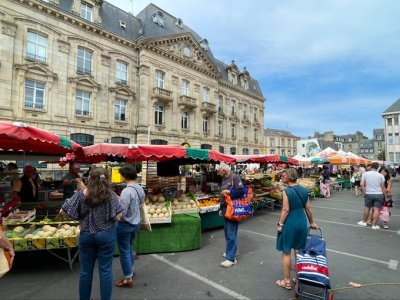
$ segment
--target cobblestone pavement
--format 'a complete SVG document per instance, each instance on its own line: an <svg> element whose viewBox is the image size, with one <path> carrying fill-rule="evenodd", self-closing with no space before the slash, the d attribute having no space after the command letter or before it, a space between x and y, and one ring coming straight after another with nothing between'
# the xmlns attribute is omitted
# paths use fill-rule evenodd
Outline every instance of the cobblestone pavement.
<svg viewBox="0 0 400 300"><path fill-rule="evenodd" d="M113 289L113 299L290 299L294 296L293 291L287 291L274 285L276 280L282 278L280 255L275 249L276 224L278 220L280 211L277 207L274 211L267 209L257 211L253 217L241 223L239 227L239 244L240 254L238 264L228 269L219 266L225 246L223 230L219 229L204 232L202 236L202 248L195 251L177 253L142 255L136 263L137 276L134 289ZM361 219L364 198L354 196L354 191L340 191L325 199L318 198L311 201L312 208L316 222L323 230L327 244L329 268L333 289L346 287L350 281L362 284L389 283L400 282L400 274L398 265L400 244L400 182L395 181L393 190L394 202L389 230L375 230L358 226L357 222ZM15 265L12 271L0 280L0 299L78 299L79 262L75 263L74 270L70 271L65 263L46 252L17 253ZM375 285L358 288L333 291L334 299L398 299L399 285ZM115 279L121 274L119 259L115 257L113 266ZM99 282L96 274L93 286L93 297L99 299Z"/></svg>

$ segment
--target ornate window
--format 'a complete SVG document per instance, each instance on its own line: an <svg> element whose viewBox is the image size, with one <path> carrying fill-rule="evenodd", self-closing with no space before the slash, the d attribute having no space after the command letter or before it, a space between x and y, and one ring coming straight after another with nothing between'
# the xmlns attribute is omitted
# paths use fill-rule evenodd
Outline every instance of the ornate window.
<svg viewBox="0 0 400 300"><path fill-rule="evenodd" d="M248 128L246 125L243 129L243 137L246 141L248 138Z"/></svg>
<svg viewBox="0 0 400 300"><path fill-rule="evenodd" d="M224 97L220 96L218 98L218 111L221 112L223 111L223 98Z"/></svg>
<svg viewBox="0 0 400 300"><path fill-rule="evenodd" d="M220 153L224 153L224 147L223 146L219 146L219 151Z"/></svg>
<svg viewBox="0 0 400 300"><path fill-rule="evenodd" d="M87 117L91 116L90 107L90 101L91 93L86 91L78 90L77 89L76 95L75 114L75 115L82 116L87 116Z"/></svg>
<svg viewBox="0 0 400 300"><path fill-rule="evenodd" d="M45 90L45 83L43 82L25 79L25 96L24 107L33 109L44 110Z"/></svg>
<svg viewBox="0 0 400 300"><path fill-rule="evenodd" d="M152 15L152 19L154 23L155 23L161 27L164 27L164 21L165 19L163 15L159 10L158 12L157 12Z"/></svg>
<svg viewBox="0 0 400 300"><path fill-rule="evenodd" d="M189 85L190 87L190 82L186 80L182 80L181 93L181 94L185 96L189 96L190 92Z"/></svg>
<svg viewBox="0 0 400 300"><path fill-rule="evenodd" d="M231 147L230 149L230 153L231 155L235 155L236 153L236 147Z"/></svg>
<svg viewBox="0 0 400 300"><path fill-rule="evenodd" d="M256 129L254 129L254 139L255 143L258 143L258 130ZM275 144L275 141L274 142Z"/></svg>
<svg viewBox="0 0 400 300"><path fill-rule="evenodd" d="M203 149L211 150L212 149L212 145L208 144L201 144L200 148Z"/></svg>
<svg viewBox="0 0 400 300"><path fill-rule="evenodd" d="M78 46L77 65L77 73L91 75L92 69L92 52L83 48L79 47Z"/></svg>
<svg viewBox="0 0 400 300"><path fill-rule="evenodd" d="M48 40L47 36L45 36L41 34L29 31L28 30L27 39L26 58L29 60L37 61L41 62L46 63L47 59L47 48Z"/></svg>
<svg viewBox="0 0 400 300"><path fill-rule="evenodd" d="M281 140L281 147L285 147L285 140L283 137Z"/></svg>
<svg viewBox="0 0 400 300"><path fill-rule="evenodd" d="M208 88L204 87L203 90L203 102L209 102L209 94L210 90Z"/></svg>
<svg viewBox="0 0 400 300"><path fill-rule="evenodd" d="M203 120L203 131L204 133L208 133L210 129L209 126L209 117L204 117Z"/></svg>
<svg viewBox="0 0 400 300"><path fill-rule="evenodd" d="M116 122L117 121L126 121L127 102L126 100L116 98L115 101L114 113Z"/></svg>
<svg viewBox="0 0 400 300"><path fill-rule="evenodd" d="M232 101L231 106L231 114L234 115L235 115L236 111L235 109L236 105L236 102L234 101Z"/></svg>
<svg viewBox="0 0 400 300"><path fill-rule="evenodd" d="M128 77L127 79L128 70L128 66L126 63L117 61L116 64L116 83L126 85L127 83Z"/></svg>
<svg viewBox="0 0 400 300"><path fill-rule="evenodd" d="M222 121L218 121L217 126L217 135L221 137L223 136L223 123Z"/></svg>
<svg viewBox="0 0 400 300"><path fill-rule="evenodd" d="M259 155L259 150L258 149L254 149L253 152L254 155Z"/></svg>
<svg viewBox="0 0 400 300"><path fill-rule="evenodd" d="M210 50L209 49L209 44L207 40L208 39L203 39L198 43L200 43L200 47L204 49L206 51Z"/></svg>
<svg viewBox="0 0 400 300"><path fill-rule="evenodd" d="M85 2L81 2L80 11L80 17L91 22L93 22L93 7L87 3Z"/></svg>
<svg viewBox="0 0 400 300"><path fill-rule="evenodd" d="M164 89L165 83L165 73L159 70L157 70L155 74L155 87L161 88Z"/></svg>
<svg viewBox="0 0 400 300"><path fill-rule="evenodd" d="M231 124L231 138L235 138L236 136L236 124Z"/></svg>
<svg viewBox="0 0 400 300"><path fill-rule="evenodd" d="M153 139L152 141L151 139L151 144L154 145L168 145L168 142L164 140L158 139Z"/></svg>
<svg viewBox="0 0 400 300"><path fill-rule="evenodd" d="M245 103L243 106L243 117L246 118L247 118L247 106Z"/></svg>
<svg viewBox="0 0 400 300"><path fill-rule="evenodd" d="M94 141L94 136L92 135L80 133L76 133L70 135L71 140L81 145L82 146L88 146L93 145Z"/></svg>
<svg viewBox="0 0 400 300"><path fill-rule="evenodd" d="M254 108L254 121L257 121L257 108Z"/></svg>
<svg viewBox="0 0 400 300"><path fill-rule="evenodd" d="M248 148L244 148L243 151L243 155L249 155L249 149Z"/></svg>
<svg viewBox="0 0 400 300"><path fill-rule="evenodd" d="M270 138L270 147L275 147L275 138Z"/></svg>
<svg viewBox="0 0 400 300"><path fill-rule="evenodd" d="M155 124L157 125L161 125L163 124L163 120L164 108L163 106L156 106L155 109Z"/></svg>
<svg viewBox="0 0 400 300"><path fill-rule="evenodd" d="M182 112L181 115L181 128L187 130L189 129L189 116L188 112Z"/></svg>
<svg viewBox="0 0 400 300"><path fill-rule="evenodd" d="M130 144L130 139L125 137L112 137L111 139L111 143L120 144Z"/></svg>

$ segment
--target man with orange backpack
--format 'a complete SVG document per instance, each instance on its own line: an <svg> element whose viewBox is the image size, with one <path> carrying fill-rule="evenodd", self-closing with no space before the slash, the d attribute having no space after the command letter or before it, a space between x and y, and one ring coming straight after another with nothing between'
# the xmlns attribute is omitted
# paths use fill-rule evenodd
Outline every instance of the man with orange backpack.
<svg viewBox="0 0 400 300"><path fill-rule="evenodd" d="M226 216L227 207L227 203L225 199L225 195L229 195L233 199L242 197L244 192L244 187L239 175L233 174L229 165L222 163L219 166L219 173L222 177L221 187L220 204L220 208L219 215L224 217L224 231L226 243L226 251L223 255L226 259L225 261L221 262L221 266L227 268L232 266L236 264L237 262L236 256L239 254L237 248L237 239L238 221L228 219Z"/></svg>

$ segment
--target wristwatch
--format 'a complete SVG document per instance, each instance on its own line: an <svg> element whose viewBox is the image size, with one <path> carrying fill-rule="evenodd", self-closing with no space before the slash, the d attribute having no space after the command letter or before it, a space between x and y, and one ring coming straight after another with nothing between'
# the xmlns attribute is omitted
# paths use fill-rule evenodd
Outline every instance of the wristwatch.
<svg viewBox="0 0 400 300"><path fill-rule="evenodd" d="M277 226L283 227L285 225L283 224L279 222L278 222Z"/></svg>

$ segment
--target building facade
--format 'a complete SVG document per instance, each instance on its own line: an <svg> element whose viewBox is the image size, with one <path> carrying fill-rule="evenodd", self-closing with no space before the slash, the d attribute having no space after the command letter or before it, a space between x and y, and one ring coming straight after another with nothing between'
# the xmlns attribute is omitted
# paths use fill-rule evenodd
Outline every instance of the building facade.
<svg viewBox="0 0 400 300"><path fill-rule="evenodd" d="M214 57L206 39L201 37L181 21L151 3L135 17L102 0L50 0L46 1L30 0L7 0L0 3L1 42L0 47L1 56L0 77L0 119L22 121L68 137L84 146L99 142L126 143L182 144L236 154L249 153L258 153L263 145L264 99L258 83L244 67L241 71L235 63L225 64Z"/></svg>
<svg viewBox="0 0 400 300"><path fill-rule="evenodd" d="M385 151L385 130L384 128L380 128L378 129L373 129L373 133L374 153L374 160L382 160L381 153L384 153Z"/></svg>
<svg viewBox="0 0 400 300"><path fill-rule="evenodd" d="M297 142L299 138L288 131L276 129L267 128L263 131L265 132L266 152L268 154L275 154L287 156L295 156L297 153Z"/></svg>
<svg viewBox="0 0 400 300"><path fill-rule="evenodd" d="M385 146L386 160L390 161L390 162L398 164L400 163L400 139L399 135L400 131L399 123L400 111L400 99L395 102L382 113L382 116L384 120L385 128Z"/></svg>

